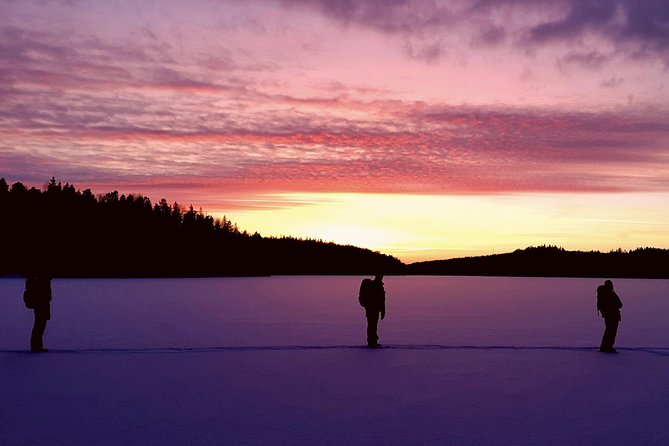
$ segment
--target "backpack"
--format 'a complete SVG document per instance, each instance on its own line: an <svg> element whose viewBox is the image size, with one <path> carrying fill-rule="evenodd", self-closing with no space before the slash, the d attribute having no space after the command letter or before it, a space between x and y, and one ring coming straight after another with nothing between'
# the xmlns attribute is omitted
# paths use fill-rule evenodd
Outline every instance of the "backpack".
<svg viewBox="0 0 669 446"><path fill-rule="evenodd" d="M23 295L23 299L26 309L35 309L35 301L33 280L29 278L26 282L25 289Z"/></svg>
<svg viewBox="0 0 669 446"><path fill-rule="evenodd" d="M368 301L373 287L372 279L366 278L362 280L361 284L358 298L359 302L362 307L366 307L368 305Z"/></svg>
<svg viewBox="0 0 669 446"><path fill-rule="evenodd" d="M604 285L599 285L597 288L597 303L596 305L598 314L599 314L604 317L605 306L606 308L606 301L605 303L607 291Z"/></svg>

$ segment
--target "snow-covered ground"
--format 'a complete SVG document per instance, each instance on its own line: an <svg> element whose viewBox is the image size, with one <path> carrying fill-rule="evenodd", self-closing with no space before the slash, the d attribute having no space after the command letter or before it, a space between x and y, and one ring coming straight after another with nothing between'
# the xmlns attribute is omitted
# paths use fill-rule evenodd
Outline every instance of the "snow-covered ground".
<svg viewBox="0 0 669 446"><path fill-rule="evenodd" d="M0 444L5 445L481 445L669 445L669 327L669 280L613 280L625 305L617 343L618 355L596 352L604 325L595 310L595 287L603 280L577 279L422 277L387 277L388 316L379 326L383 350L365 349L365 320L356 299L360 277L274 277L168 280L54 280L52 314L45 339L49 354L26 353L32 317L21 301L23 280L0 279Z"/></svg>

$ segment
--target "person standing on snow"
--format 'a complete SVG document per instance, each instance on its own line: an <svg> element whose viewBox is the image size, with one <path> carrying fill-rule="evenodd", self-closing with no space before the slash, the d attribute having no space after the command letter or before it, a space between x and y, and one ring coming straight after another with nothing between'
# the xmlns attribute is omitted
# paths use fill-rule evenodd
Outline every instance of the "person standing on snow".
<svg viewBox="0 0 669 446"><path fill-rule="evenodd" d="M386 313L385 300L385 292L383 280L383 275L377 274L373 280L366 278L361 283L359 295L359 303L365 310L365 314L367 321L367 342L369 347L382 347L378 342L378 326L379 316L382 321L385 317Z"/></svg>
<svg viewBox="0 0 669 446"><path fill-rule="evenodd" d="M621 320L621 314L620 310L623 305L619 297L614 290L613 284L611 280L606 280L603 285L599 285L597 289L597 308L604 319L605 325L605 330L601 341L600 352L613 353L617 352L614 346L617 333L618 326Z"/></svg>

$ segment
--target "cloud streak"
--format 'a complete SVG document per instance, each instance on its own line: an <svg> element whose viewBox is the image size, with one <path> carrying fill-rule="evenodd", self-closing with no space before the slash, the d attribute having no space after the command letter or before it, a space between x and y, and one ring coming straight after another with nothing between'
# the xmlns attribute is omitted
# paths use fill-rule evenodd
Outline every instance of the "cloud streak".
<svg viewBox="0 0 669 446"><path fill-rule="evenodd" d="M669 7L665 0L613 0L604 2L597 0L477 0L464 2L431 0L359 0L286 0L287 5L311 7L347 26L367 27L383 33L401 35L412 42L407 48L407 53L413 57L431 59L445 53L445 43L439 43L450 35L453 29L469 29L472 44L497 45L507 40L521 46L538 46L563 42L573 42L591 35L596 37L624 55L657 59L669 64ZM517 20L523 16L528 20ZM423 51L416 49L422 45Z"/></svg>
<svg viewBox="0 0 669 446"><path fill-rule="evenodd" d="M128 29L97 31L94 24L79 32L61 28L28 26L19 12L0 23L0 176L39 183L53 175L84 184L127 184L140 189L171 185L263 193L298 191L470 194L541 192L668 191L667 145L669 140L669 109L659 103L635 103L635 95L658 96L639 87L626 72L611 71L611 63L621 56L666 61L668 46L666 28L668 16L664 2L521 1L515 0L456 2L424 1L335 1L295 0L284 2L256 2L253 11L229 3L237 16L222 17L176 38L156 24L139 23ZM533 64L533 80L509 80L525 71L534 51L550 51L551 64ZM602 91L588 107L568 104L593 85ZM510 85L515 103L494 100L500 89L486 84ZM478 69L477 48L500 65ZM448 99L469 85L472 103ZM555 92L541 84L573 76ZM122 26L130 26L129 11L119 10ZM168 3L165 12L180 13L181 5ZM338 41L347 38L360 43L360 50ZM384 54L386 50L396 45L399 54ZM469 55L456 63L458 51Z"/></svg>
<svg viewBox="0 0 669 446"><path fill-rule="evenodd" d="M301 112L285 111L282 116L254 115L252 126L211 123L192 128L182 125L166 125L163 119L155 122L155 116L136 113L123 120L124 125L92 125L73 112L58 119L57 110L40 110L31 115L26 109L20 119L29 124L22 128L2 131L5 165L20 169L17 159L34 159L34 146L67 165L95 166L122 180L138 171L155 178L168 177L187 171L195 176L233 183L238 181L275 191L304 189L308 190L376 192L471 193L549 191L653 190L669 187L669 172L664 162L669 130L669 114L660 110L602 114L506 108L459 107L394 103L368 104L368 114L377 118L364 122L320 116L317 120L301 119ZM188 121L178 115L190 110L171 110L165 121ZM644 172L646 180L628 175L636 169ZM625 168L625 175L614 175L614 171ZM8 149L13 141L17 142L13 151ZM47 127L45 116L52 117Z"/></svg>

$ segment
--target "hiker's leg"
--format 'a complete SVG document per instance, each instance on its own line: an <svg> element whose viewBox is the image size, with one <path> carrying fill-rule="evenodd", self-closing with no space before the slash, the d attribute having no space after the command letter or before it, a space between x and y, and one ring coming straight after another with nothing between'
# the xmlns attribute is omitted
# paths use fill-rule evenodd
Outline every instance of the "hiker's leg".
<svg viewBox="0 0 669 446"><path fill-rule="evenodd" d="M605 318L605 329L600 348L600 350L605 351L612 350L615 341L618 323L618 320L613 318Z"/></svg>
<svg viewBox="0 0 669 446"><path fill-rule="evenodd" d="M374 345L378 343L378 336L377 332L378 326L378 317L379 319L378 313L374 314L367 313L367 339L368 345Z"/></svg>
<svg viewBox="0 0 669 446"><path fill-rule="evenodd" d="M43 336L46 327L47 319L37 312L35 312L35 317L30 342L31 350L38 350L43 348Z"/></svg>
<svg viewBox="0 0 669 446"><path fill-rule="evenodd" d="M612 318L609 324L610 325L609 342L609 348L612 349L614 348L615 340L616 338L619 321L617 318Z"/></svg>

